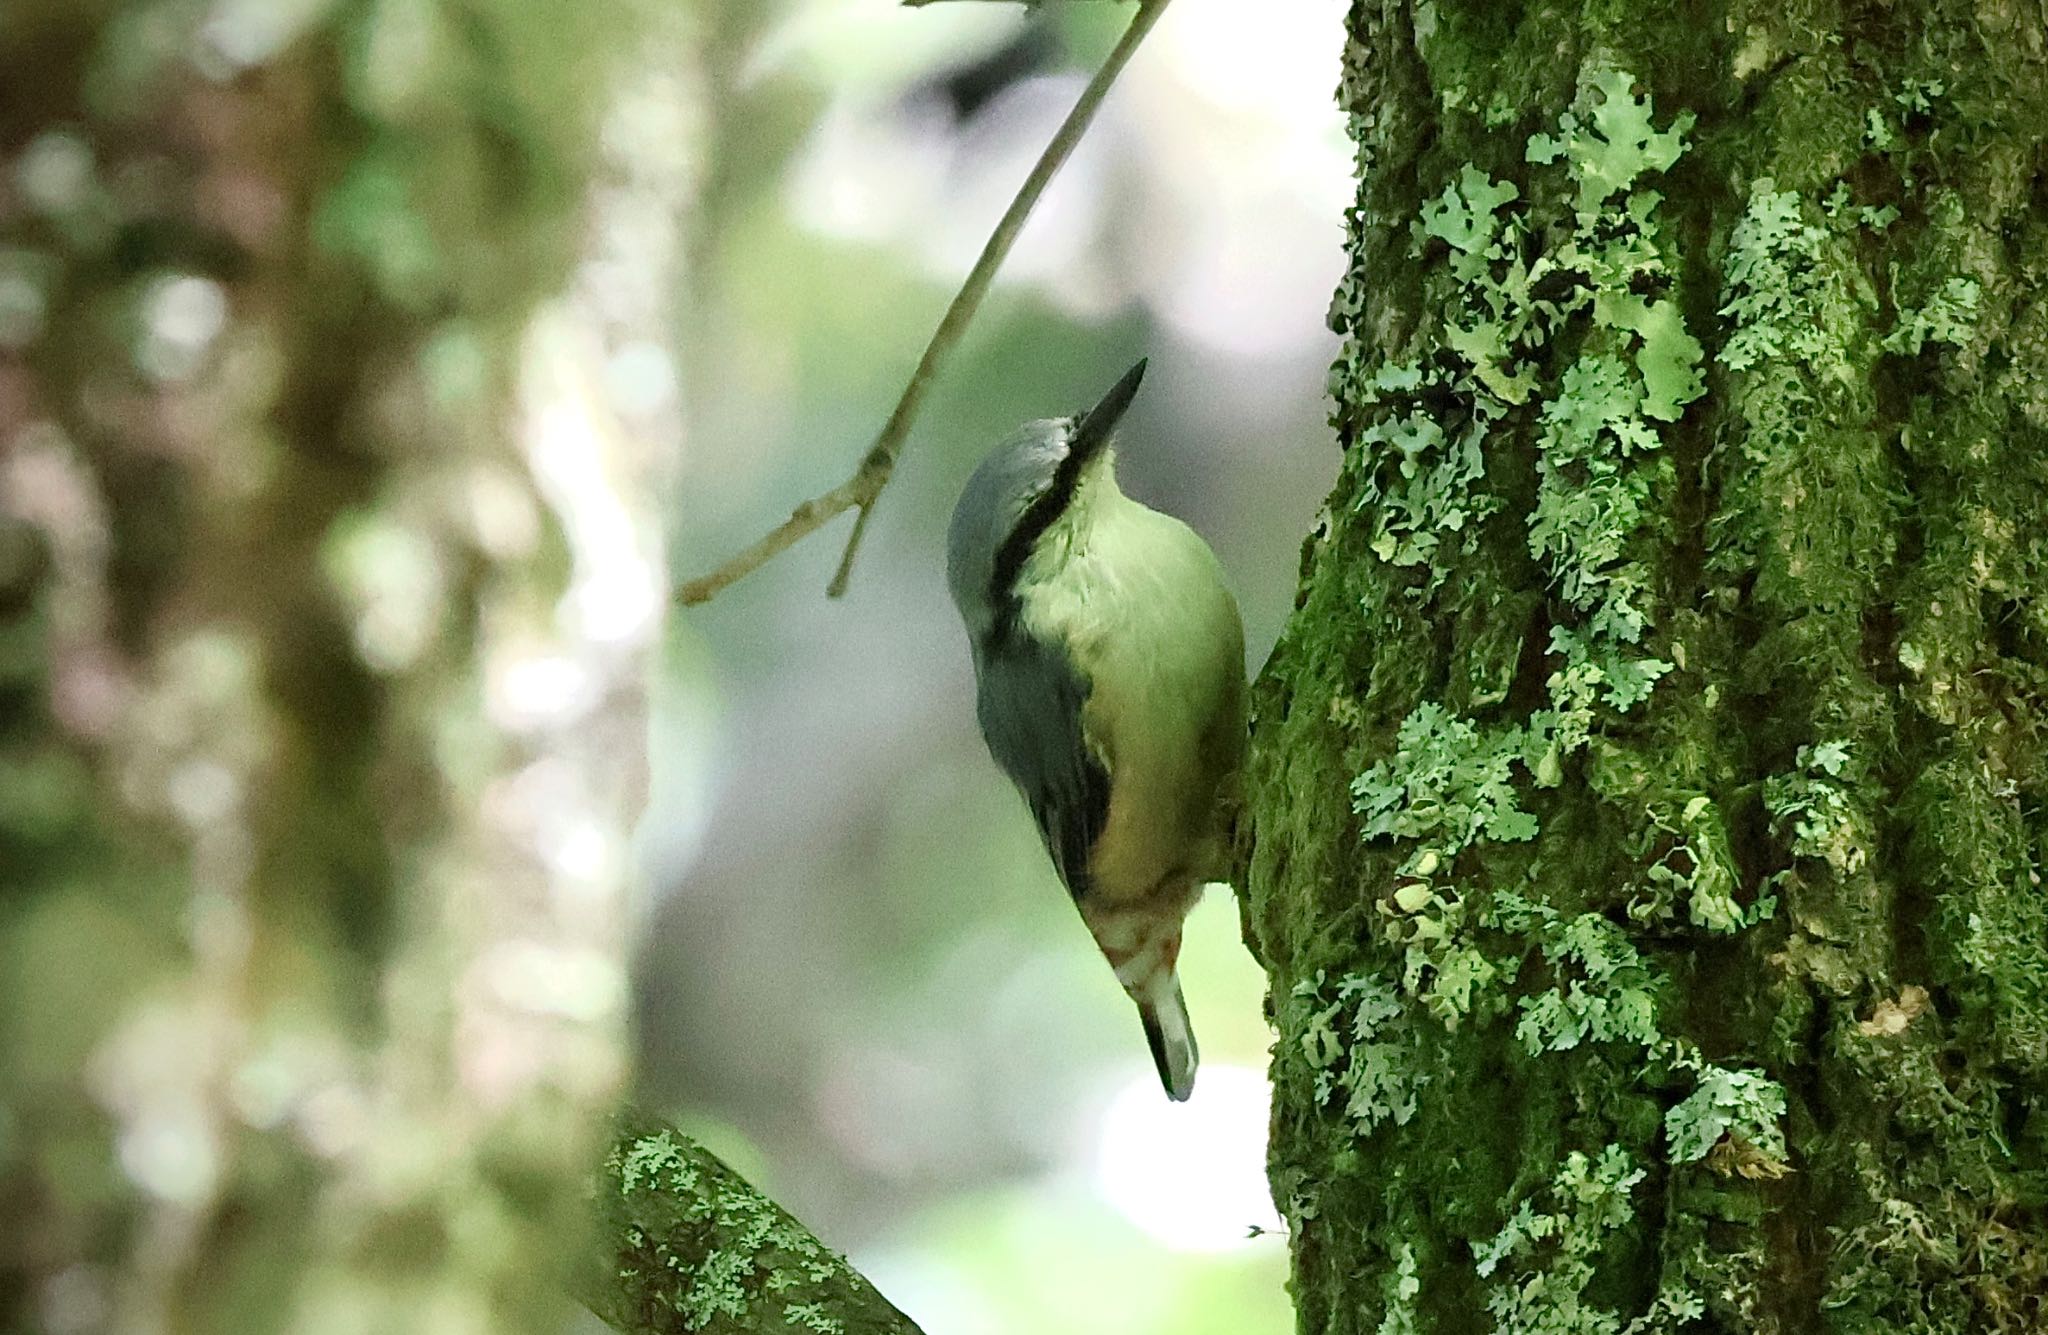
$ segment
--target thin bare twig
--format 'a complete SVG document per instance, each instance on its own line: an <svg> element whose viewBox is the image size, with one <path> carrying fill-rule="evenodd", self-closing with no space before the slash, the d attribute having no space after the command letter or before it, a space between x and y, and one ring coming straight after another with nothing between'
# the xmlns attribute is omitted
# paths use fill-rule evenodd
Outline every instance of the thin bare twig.
<svg viewBox="0 0 2048 1335"><path fill-rule="evenodd" d="M1141 0L1136 15L1046 147L1006 210L928 343L890 417L848 481L798 506L786 521L708 575L681 584L675 596L683 606L703 603L850 508L859 510L844 552L827 592L834 599L843 594L874 504L889 480L909 430L941 363L959 341L1040 196L1086 131L1105 96L1170 0Z"/></svg>

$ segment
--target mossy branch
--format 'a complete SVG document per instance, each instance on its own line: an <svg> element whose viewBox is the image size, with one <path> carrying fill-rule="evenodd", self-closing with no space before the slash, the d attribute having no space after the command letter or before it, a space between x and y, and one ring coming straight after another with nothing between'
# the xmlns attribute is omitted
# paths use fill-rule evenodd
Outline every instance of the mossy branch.
<svg viewBox="0 0 2048 1335"><path fill-rule="evenodd" d="M997 272L1043 192L1079 142L1114 82L1165 9L1169 0L1141 0L1136 15L1047 146L1006 210L933 334L887 422L851 477L844 483L799 505L783 523L709 574L680 585L675 599L684 606L703 603L847 510L857 509L856 521L827 592L831 598L843 595L875 501L890 479L908 432L944 359L961 340Z"/></svg>
<svg viewBox="0 0 2048 1335"><path fill-rule="evenodd" d="M627 1335L919 1335L920 1330L846 1261L695 1141L655 1119L629 1113L618 1118L613 1146L596 1181L602 1241L577 1295L600 1319Z"/></svg>

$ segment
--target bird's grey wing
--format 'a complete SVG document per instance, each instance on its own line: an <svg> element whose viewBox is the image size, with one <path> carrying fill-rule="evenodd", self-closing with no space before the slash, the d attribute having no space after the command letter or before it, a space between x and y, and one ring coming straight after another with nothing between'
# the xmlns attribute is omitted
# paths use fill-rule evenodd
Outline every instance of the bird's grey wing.
<svg viewBox="0 0 2048 1335"><path fill-rule="evenodd" d="M987 647L978 657L978 717L990 752L1025 797L1060 878L1076 899L1088 892L1088 854L1108 820L1110 774L1084 738L1081 713L1088 691L1086 682L1067 663L1020 636Z"/></svg>

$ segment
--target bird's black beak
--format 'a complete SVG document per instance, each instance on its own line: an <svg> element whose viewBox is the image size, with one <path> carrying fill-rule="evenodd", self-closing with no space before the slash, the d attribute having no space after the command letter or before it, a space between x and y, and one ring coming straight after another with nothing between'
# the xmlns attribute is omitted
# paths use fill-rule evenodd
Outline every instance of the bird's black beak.
<svg viewBox="0 0 2048 1335"><path fill-rule="evenodd" d="M1115 427L1135 396L1147 366L1146 359L1140 359L1107 393L1096 405L1077 419L1069 445L1069 454L1084 461L1096 454L1109 442Z"/></svg>

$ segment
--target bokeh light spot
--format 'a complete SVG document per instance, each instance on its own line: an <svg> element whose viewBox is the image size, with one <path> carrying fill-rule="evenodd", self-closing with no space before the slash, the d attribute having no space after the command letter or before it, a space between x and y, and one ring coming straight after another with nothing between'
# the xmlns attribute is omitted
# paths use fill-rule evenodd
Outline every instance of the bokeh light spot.
<svg viewBox="0 0 2048 1335"><path fill-rule="evenodd" d="M1248 1245L1254 1229L1275 1230L1282 1227L1269 1197L1264 1161L1271 1090L1265 1075L1250 1068L1223 1064L1203 1064L1191 1100L1177 1106L1166 1099L1150 1074L1119 1091L1102 1119L1094 1174L1099 1193L1138 1228L1172 1250L1214 1252Z"/></svg>

